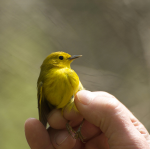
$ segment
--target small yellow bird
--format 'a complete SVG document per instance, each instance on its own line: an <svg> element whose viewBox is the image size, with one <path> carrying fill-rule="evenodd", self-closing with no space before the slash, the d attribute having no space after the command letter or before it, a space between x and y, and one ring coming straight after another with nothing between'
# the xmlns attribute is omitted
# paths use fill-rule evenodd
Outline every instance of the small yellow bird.
<svg viewBox="0 0 150 150"><path fill-rule="evenodd" d="M82 56L83 55L74 55L72 56L67 53L63 52L54 52L47 56L47 57L43 62L41 66L41 71L38 80L37 84L38 92L38 101L39 119L46 128L47 122L47 117L49 113L52 109L62 109L62 113L64 108L68 109L69 111L72 109L78 111L74 103L74 98L77 92L84 89L80 81L78 76L75 71L71 69L70 65L73 60Z"/></svg>

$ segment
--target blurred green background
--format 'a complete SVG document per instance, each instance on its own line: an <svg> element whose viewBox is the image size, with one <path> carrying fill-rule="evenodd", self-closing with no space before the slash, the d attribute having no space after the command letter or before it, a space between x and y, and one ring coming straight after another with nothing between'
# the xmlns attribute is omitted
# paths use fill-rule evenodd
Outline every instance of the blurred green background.
<svg viewBox="0 0 150 150"><path fill-rule="evenodd" d="M55 51L62 51L78 55L82 53L83 57L73 62L72 67L78 74L85 88L92 91L105 91L114 95L133 112L133 113L146 127L150 132L150 43L150 0L144 0L76 0L10 0L4 1L0 0L0 5L0 90L0 148L29 148L25 138L24 129L24 123L27 118L31 117L38 118L36 83L40 70L40 65L47 55Z"/></svg>

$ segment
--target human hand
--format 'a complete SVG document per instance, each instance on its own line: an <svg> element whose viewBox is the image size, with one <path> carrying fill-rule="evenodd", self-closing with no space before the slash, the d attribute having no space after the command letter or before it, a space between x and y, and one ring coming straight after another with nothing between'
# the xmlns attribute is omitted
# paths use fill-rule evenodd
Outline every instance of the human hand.
<svg viewBox="0 0 150 150"><path fill-rule="evenodd" d="M51 126L47 131L45 128L38 120L34 119L28 119L25 124L25 132L28 143L31 148L121 148L150 148L150 136L148 132L145 128L133 115L126 107L113 96L105 92L91 92L83 90L78 92L76 96L75 101L76 106L80 113L80 114L73 111L70 112L64 111L64 118L59 110L54 110L49 114L48 121ZM85 144L78 140L72 138L72 136L67 132L66 126L67 120L70 120L70 124L74 127L79 126L83 118L85 118L85 120L81 130L81 132L86 142Z"/></svg>

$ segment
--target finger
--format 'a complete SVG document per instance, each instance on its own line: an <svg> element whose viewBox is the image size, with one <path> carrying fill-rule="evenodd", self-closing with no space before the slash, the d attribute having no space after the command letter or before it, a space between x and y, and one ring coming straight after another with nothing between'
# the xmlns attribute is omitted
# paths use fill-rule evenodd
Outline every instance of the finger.
<svg viewBox="0 0 150 150"><path fill-rule="evenodd" d="M96 138L93 138L86 143L85 146L86 149L109 149L108 140L108 139L103 133L101 134L100 135L95 137Z"/></svg>
<svg viewBox="0 0 150 150"><path fill-rule="evenodd" d="M52 110L49 114L48 118L48 122L51 127L55 129L62 129L66 128L66 123L68 122L62 115L60 110L56 109Z"/></svg>
<svg viewBox="0 0 150 150"><path fill-rule="evenodd" d="M142 123L136 118L132 115L130 117L131 121L136 129L143 135L149 144L150 146L150 134L149 133Z"/></svg>
<svg viewBox="0 0 150 150"><path fill-rule="evenodd" d="M69 120L70 121L69 124L73 127L77 126L78 125L82 122L83 118L79 113L73 110L69 111L68 110L64 110L63 115L62 114L61 110L55 109L51 111L48 116L48 122L51 127L55 129L62 129L66 128L66 124Z"/></svg>
<svg viewBox="0 0 150 150"><path fill-rule="evenodd" d="M147 148L144 146L148 146L147 142L141 134L136 130L131 121L126 108L114 97L110 95L110 96L95 96L94 93L84 90L78 92L75 101L77 108L86 120L98 127L99 127L109 140L109 141L110 148L112 148L119 144L120 146L119 148L123 148L121 146L126 146L126 148L130 147L135 148ZM136 143L139 142L141 147L137 147L140 146ZM127 143L124 145L125 141ZM109 95L107 92L106 95Z"/></svg>
<svg viewBox="0 0 150 150"><path fill-rule="evenodd" d="M82 149L86 146L85 145L82 141L77 139L74 147L72 148L75 149Z"/></svg>
<svg viewBox="0 0 150 150"><path fill-rule="evenodd" d="M80 125L83 119L83 116L78 112L72 109L71 111L68 111L67 107L65 110L64 108L64 115L63 113L64 118L70 121L69 124L73 127ZM107 97L110 96L112 97L112 95L108 95L108 93L106 96L106 92L101 91L101 92L96 91L94 92L93 92L95 96L95 97L99 95Z"/></svg>
<svg viewBox="0 0 150 150"><path fill-rule="evenodd" d="M89 139L94 138L94 137L99 135L101 132L101 130L97 127L86 120L84 120L81 130L81 133L84 139L84 141L88 141ZM76 130L80 127L79 126L74 129Z"/></svg>
<svg viewBox="0 0 150 150"><path fill-rule="evenodd" d="M63 114L65 119L66 119L71 122L68 123L73 127L78 126L76 125L80 125L81 121L82 123L83 118L81 114L75 110L73 108L70 112L68 109L64 109L64 114Z"/></svg>
<svg viewBox="0 0 150 150"><path fill-rule="evenodd" d="M63 149L71 149L75 146L76 142L76 139L73 139L71 135L70 135L66 129L61 130L57 130L50 128L48 130L52 144L53 144L54 148Z"/></svg>
<svg viewBox="0 0 150 150"><path fill-rule="evenodd" d="M47 131L43 125L39 120L32 118L30 118L26 120L25 125L25 135L28 143L30 147L30 148L37 149L52 148L53 148L52 144L51 144L49 135Z"/></svg>

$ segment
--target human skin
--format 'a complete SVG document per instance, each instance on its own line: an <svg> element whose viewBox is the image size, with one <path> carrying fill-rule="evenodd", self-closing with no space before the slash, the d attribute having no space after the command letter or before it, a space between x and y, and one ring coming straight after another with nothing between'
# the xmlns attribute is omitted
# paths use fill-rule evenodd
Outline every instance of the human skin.
<svg viewBox="0 0 150 150"><path fill-rule="evenodd" d="M141 122L118 100L113 96L105 92L93 92L82 90L77 93L75 99L75 104L79 112L73 111L69 112L65 109L63 117L60 110L56 110L51 111L48 118L48 122L51 126L46 130L45 128L39 120L32 118L27 119L25 123L25 132L26 138L30 148L68 148L98 148L117 148L121 149L130 148L130 149L134 148L146 148L144 149L150 148L150 136L148 132ZM85 143L77 139L72 138L72 136L68 132L66 128L66 124L69 120L72 127L76 130L79 126L83 118L85 119L82 127L81 132L84 138Z"/></svg>

